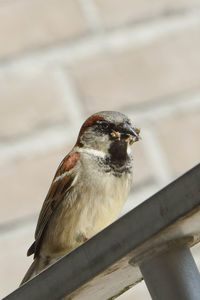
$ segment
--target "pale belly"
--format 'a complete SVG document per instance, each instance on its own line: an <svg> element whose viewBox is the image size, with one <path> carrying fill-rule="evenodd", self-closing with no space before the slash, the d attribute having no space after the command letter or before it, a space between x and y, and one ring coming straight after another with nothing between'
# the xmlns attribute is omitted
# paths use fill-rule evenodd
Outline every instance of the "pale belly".
<svg viewBox="0 0 200 300"><path fill-rule="evenodd" d="M105 177L99 182L91 182L89 186L84 185L82 188L78 198L74 200L70 206L66 206L64 202L58 210L49 226L43 246L41 250L46 253L58 255L62 255L69 252L96 234L114 221L118 217L127 198L130 187L130 181L124 176L123 180L115 177Z"/></svg>
<svg viewBox="0 0 200 300"><path fill-rule="evenodd" d="M122 181L120 178L112 177L112 182L111 179L106 177L100 182L95 182L93 186L90 190L90 192L86 191L85 193L82 193L83 197L78 204L79 208L77 209L78 213L78 218L74 215L74 227L75 231L71 238L74 241L79 241L79 237L83 236L85 240L88 239L102 230L110 224L116 220L120 213L127 198L130 187L130 182L125 175Z"/></svg>

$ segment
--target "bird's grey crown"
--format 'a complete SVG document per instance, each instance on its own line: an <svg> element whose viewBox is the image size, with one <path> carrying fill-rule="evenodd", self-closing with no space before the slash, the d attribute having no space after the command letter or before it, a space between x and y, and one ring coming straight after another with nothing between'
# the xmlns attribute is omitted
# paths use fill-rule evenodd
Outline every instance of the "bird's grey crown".
<svg viewBox="0 0 200 300"><path fill-rule="evenodd" d="M101 111L99 112L98 112L92 115L93 116L101 116L106 120L110 122L117 123L127 122L127 123L131 124L131 120L125 115L119 112L113 111Z"/></svg>

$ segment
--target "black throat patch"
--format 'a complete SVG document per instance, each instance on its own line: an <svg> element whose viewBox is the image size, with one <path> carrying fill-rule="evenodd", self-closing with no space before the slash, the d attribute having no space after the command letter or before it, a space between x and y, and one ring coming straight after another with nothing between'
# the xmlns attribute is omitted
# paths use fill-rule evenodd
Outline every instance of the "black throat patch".
<svg viewBox="0 0 200 300"><path fill-rule="evenodd" d="M120 167L126 164L127 160L129 160L129 157L127 153L127 142L123 141L115 140L116 141L112 141L112 142L109 149L110 159L111 164L115 165Z"/></svg>

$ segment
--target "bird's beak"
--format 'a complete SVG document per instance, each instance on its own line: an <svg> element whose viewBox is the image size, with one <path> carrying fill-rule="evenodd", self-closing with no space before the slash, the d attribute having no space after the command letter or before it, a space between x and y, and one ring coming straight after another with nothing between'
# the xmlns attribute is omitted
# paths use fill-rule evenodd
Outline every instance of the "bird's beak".
<svg viewBox="0 0 200 300"><path fill-rule="evenodd" d="M139 134L140 134L140 129L136 128L137 127L132 127L130 124L126 123L124 123L123 126L123 133L129 136L128 137L128 138L131 144L137 141L141 138Z"/></svg>
<svg viewBox="0 0 200 300"><path fill-rule="evenodd" d="M133 127L130 124L126 122L121 127L119 131L115 131L113 130L111 134L112 136L113 137L119 140L123 140L132 144L137 141L141 138L139 134L140 134L140 129Z"/></svg>

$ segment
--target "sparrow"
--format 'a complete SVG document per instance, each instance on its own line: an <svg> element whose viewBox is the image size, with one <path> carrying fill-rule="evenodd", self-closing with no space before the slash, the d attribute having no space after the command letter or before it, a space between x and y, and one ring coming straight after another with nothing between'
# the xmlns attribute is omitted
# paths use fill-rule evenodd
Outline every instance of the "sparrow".
<svg viewBox="0 0 200 300"><path fill-rule="evenodd" d="M58 168L42 207L39 217L35 233L35 241L28 250L27 256L34 254L34 260L27 272L21 284L23 284L35 276L47 267L89 239L110 224L118 217L123 206L128 196L132 184L133 162L130 146L140 138L140 130L134 127L130 119L121 113L113 111L104 111L93 114L85 121L80 130L76 144L68 155L63 159Z"/></svg>

